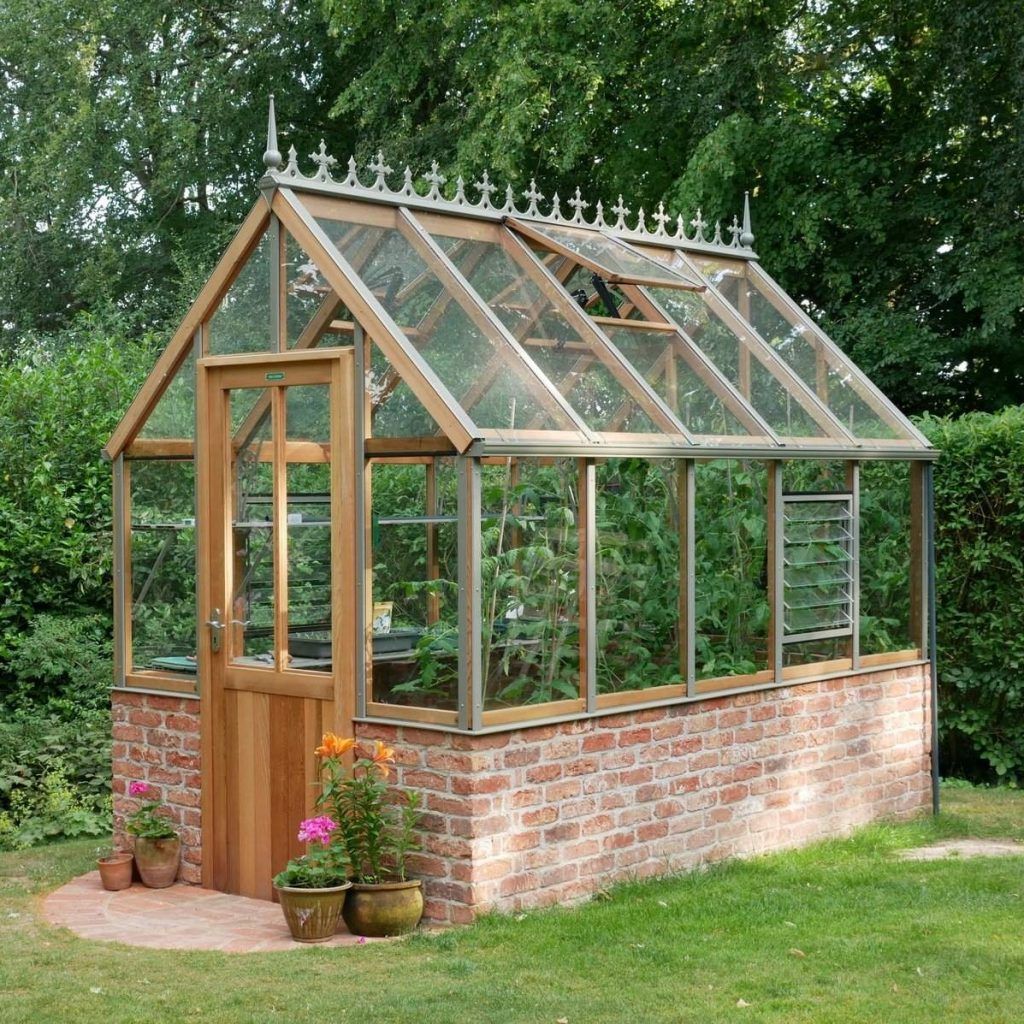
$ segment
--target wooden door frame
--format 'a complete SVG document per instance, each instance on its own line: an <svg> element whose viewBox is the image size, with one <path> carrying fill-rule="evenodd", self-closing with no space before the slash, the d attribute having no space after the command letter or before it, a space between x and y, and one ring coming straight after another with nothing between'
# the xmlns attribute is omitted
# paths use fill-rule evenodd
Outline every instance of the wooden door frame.
<svg viewBox="0 0 1024 1024"><path fill-rule="evenodd" d="M229 430L224 395L233 387L287 387L311 383L328 384L331 390L330 430L331 500L331 613L334 656L331 674L322 680L311 673L294 673L288 686L298 681L301 689L287 689L287 694L333 701L332 730L351 734L355 708L356 659L362 646L357 635L356 594L357 522L355 476L361 454L354 424L354 350L348 349L204 357L197 362L196 492L198 573L197 596L197 666L200 694L202 883L206 888L223 889L227 875L225 789L227 726L223 712L226 654L213 656L208 623L216 606L227 617L230 610L222 604L227 576L224 555L230 548L230 508L224 509L225 459L212 457L223 452ZM213 530L224 530L222 543L214 544ZM268 379L265 375L283 373L284 379Z"/></svg>

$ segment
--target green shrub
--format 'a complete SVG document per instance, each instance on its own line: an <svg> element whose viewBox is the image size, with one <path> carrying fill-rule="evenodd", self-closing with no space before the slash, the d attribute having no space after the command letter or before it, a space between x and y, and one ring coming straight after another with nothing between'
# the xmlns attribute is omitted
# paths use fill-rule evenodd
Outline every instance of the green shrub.
<svg viewBox="0 0 1024 1024"><path fill-rule="evenodd" d="M994 776L1018 784L1024 781L1024 601L1024 407L1014 407L997 414L971 414L955 419L924 419L921 425L942 454L935 471L939 698L943 772L982 778Z"/></svg>

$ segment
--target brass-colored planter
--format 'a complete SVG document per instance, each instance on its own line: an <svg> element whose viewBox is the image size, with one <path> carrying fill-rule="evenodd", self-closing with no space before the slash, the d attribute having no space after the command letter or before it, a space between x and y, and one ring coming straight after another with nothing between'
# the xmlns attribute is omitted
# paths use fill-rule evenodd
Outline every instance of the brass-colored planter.
<svg viewBox="0 0 1024 1024"><path fill-rule="evenodd" d="M328 941L336 933L339 919L346 896L352 885L351 881L339 886L314 889L273 885L284 916L294 941L313 943Z"/></svg>
<svg viewBox="0 0 1024 1024"><path fill-rule="evenodd" d="M159 839L136 837L134 847L134 856L143 884L151 888L163 888L171 886L176 879L179 867L181 843L178 837Z"/></svg>
<svg viewBox="0 0 1024 1024"><path fill-rule="evenodd" d="M108 891L119 891L129 888L132 882L133 864L133 855L129 853L117 853L97 859L97 863L103 888Z"/></svg>
<svg viewBox="0 0 1024 1024"><path fill-rule="evenodd" d="M374 884L353 883L341 914L348 929L352 934L370 937L392 936L405 934L415 929L422 917L424 906L421 881L417 879Z"/></svg>

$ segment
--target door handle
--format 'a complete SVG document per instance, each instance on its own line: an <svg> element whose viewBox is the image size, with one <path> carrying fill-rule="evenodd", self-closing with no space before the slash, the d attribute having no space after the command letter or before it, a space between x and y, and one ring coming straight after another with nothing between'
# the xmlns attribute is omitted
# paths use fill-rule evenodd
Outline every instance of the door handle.
<svg viewBox="0 0 1024 1024"><path fill-rule="evenodd" d="M211 651L216 652L220 651L221 641L221 631L225 628L225 624L220 621L220 609L212 609L212 618L205 623L210 629L210 635Z"/></svg>

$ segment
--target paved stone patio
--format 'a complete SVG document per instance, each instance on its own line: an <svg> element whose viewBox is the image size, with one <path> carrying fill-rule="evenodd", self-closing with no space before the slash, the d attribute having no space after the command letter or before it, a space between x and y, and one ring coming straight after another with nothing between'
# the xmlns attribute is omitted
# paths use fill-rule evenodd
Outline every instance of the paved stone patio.
<svg viewBox="0 0 1024 1024"><path fill-rule="evenodd" d="M927 846L900 851L899 856L906 860L934 860L952 857L986 857L1019 856L1024 855L1024 845L1010 841L975 839L955 839L938 842Z"/></svg>
<svg viewBox="0 0 1024 1024"><path fill-rule="evenodd" d="M43 902L43 916L52 924L65 927L84 938L157 949L210 950L239 953L278 951L312 948L311 944L293 942L279 906L272 903L181 884L164 889L149 889L137 883L124 891L110 892L103 889L97 871L76 878L48 895ZM388 940L358 938L343 930L328 942L315 944L320 947L348 946Z"/></svg>

